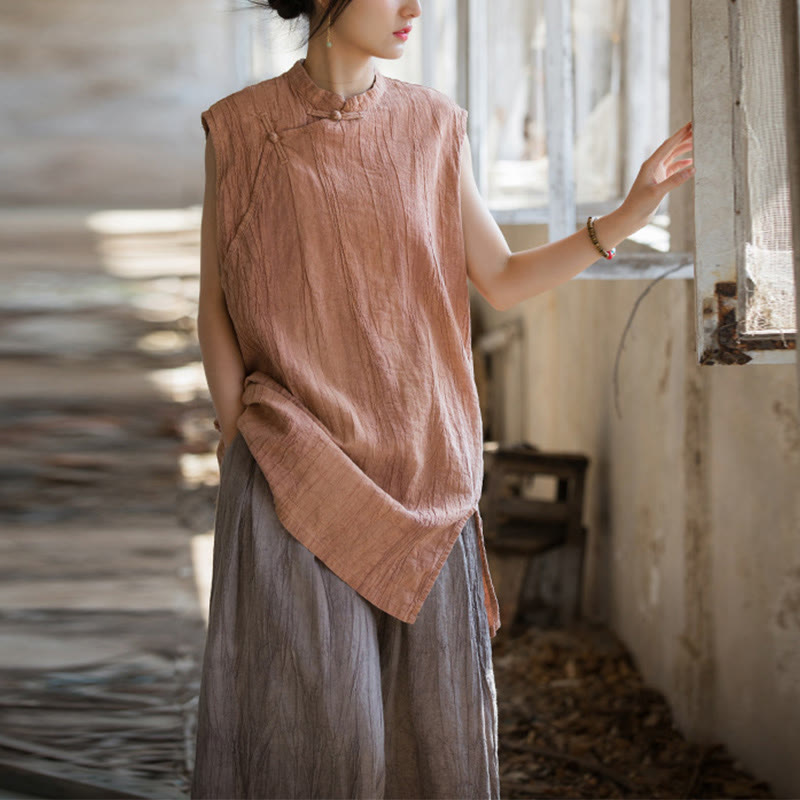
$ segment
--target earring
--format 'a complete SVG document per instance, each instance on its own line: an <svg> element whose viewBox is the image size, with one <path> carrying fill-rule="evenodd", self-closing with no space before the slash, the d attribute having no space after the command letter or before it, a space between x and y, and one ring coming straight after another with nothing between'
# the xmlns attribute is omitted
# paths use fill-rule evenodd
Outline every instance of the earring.
<svg viewBox="0 0 800 800"><path fill-rule="evenodd" d="M330 39L330 14L328 17L327 34L327 38L326 45L328 48L332 47L332 43Z"/></svg>

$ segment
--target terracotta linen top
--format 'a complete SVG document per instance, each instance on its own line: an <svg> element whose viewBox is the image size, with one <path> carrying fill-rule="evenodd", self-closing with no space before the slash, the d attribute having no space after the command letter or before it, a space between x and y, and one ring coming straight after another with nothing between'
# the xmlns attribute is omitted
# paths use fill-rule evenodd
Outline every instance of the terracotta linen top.
<svg viewBox="0 0 800 800"><path fill-rule="evenodd" d="M300 59L283 74L246 87L218 100L200 115L214 146L217 166L217 237L220 280L246 369L238 428L271 488L277 515L286 529L359 594L389 614L412 624L463 527L475 513L483 568L484 601L492 637L500 626L498 603L489 572L478 505L483 483L483 437L470 340L470 312L459 194L460 159L468 112L438 90L385 76L377 69L370 89L347 98L316 85Z"/></svg>

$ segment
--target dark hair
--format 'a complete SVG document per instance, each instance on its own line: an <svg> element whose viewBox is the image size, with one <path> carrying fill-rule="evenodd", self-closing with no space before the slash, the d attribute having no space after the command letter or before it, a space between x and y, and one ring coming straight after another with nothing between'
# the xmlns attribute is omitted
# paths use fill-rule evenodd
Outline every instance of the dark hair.
<svg viewBox="0 0 800 800"><path fill-rule="evenodd" d="M249 0L253 5L274 10L281 18L289 20L302 16L306 17L309 23L309 30L307 42L330 20L330 24L333 25L352 0L330 0L326 10L314 20L317 9L314 0Z"/></svg>

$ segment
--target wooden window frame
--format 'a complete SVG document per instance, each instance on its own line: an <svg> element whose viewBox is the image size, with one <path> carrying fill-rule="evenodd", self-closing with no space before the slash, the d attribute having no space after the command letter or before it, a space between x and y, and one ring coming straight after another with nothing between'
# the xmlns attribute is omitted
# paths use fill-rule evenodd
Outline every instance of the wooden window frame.
<svg viewBox="0 0 800 800"><path fill-rule="evenodd" d="M796 335L788 332L781 334L744 334L742 328L744 292L739 290L745 279L742 260L744 246L742 216L747 210L742 201L744 188L742 179L743 159L736 157L742 145L737 108L740 80L737 68L739 47L738 4L729 0L692 0L691 9L693 63L692 68L695 157L698 167L695 189L695 273L696 355L699 364L787 364L796 361ZM797 202L793 201L794 231L798 231ZM796 19L796 0L781 0L788 12L793 4ZM797 141L796 121L793 140L791 128L787 129L788 142ZM795 247L795 266L799 256ZM787 112L787 126L792 124Z"/></svg>
<svg viewBox="0 0 800 800"><path fill-rule="evenodd" d="M781 19L783 35L784 69L786 94L785 98L787 137L787 143L800 142L800 83L796 79L800 71L800 0L781 0ZM800 321L800 152L789 144L788 153L789 180L792 211L793 250L795 285L795 300L797 317ZM800 386L800 358L796 357L798 385Z"/></svg>
<svg viewBox="0 0 800 800"><path fill-rule="evenodd" d="M580 229L588 216L609 213L625 198L577 204L573 165L574 143L568 133L573 127L573 62L571 48L572 0L545 0L546 23L550 31L558 31L558 36L548 35L546 42L547 146L550 154L548 183L550 194L556 200L547 207L489 209L499 225L507 226L540 224L548 226L549 239L562 238ZM455 92L457 101L469 110L468 125L476 183L485 197L488 184L488 44L487 40L489 0L446 0L456 19L456 44L457 62ZM574 279L654 279L669 270L668 279L685 279L693 277L691 254L655 250L645 254L620 252L612 262L599 259ZM635 48L626 53L625 73L627 84L624 100L622 143L626 144L621 169L624 184L631 184L643 158L641 133L635 121L634 108L638 97L647 91L648 77L630 63L637 58ZM236 70L241 82L260 80L264 57L269 62L269 54L254 62L253 48L264 47L264 30L254 31L252 15L236 13L233 20L232 47L236 57ZM435 14L422 25L422 82L432 86L443 33ZM627 21L625 36L634 38L642 33L635 27L650 24L637 15ZM232 0L226 0L238 10L245 8ZM652 0L654 10L664 0Z"/></svg>
<svg viewBox="0 0 800 800"><path fill-rule="evenodd" d="M546 103L549 195L552 199L547 208L489 209L497 223L504 226L547 224L549 241L570 235L583 226L588 216L608 213L616 208L624 197L609 201L577 204L574 175L573 109L572 0L545 0L545 9L548 34L546 42ZM487 150L488 104L487 24L488 0L464 0L458 4L459 103L469 109L468 130L473 158L473 169L480 192L485 197L488 184L488 154ZM692 254L660 251L644 254L618 254L612 263L601 258L574 279L652 279L668 271L667 279L693 278ZM643 159L640 137L633 113L633 106L645 87L639 85L647 80L647 76L629 66L636 52L629 50L626 56L626 74L628 82L623 102L625 106L624 123L625 159L622 167L625 183L632 183ZM635 36L636 32L629 22L625 36Z"/></svg>

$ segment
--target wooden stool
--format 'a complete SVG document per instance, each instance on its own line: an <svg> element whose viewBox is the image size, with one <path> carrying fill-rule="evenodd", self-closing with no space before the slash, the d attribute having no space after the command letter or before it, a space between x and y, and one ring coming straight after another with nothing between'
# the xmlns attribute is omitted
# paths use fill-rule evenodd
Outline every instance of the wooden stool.
<svg viewBox="0 0 800 800"><path fill-rule="evenodd" d="M544 452L527 442L485 449L485 477L481 508L487 549L500 553L516 553L527 556L527 563L511 628L524 617L524 598L534 558L555 548L560 548L559 621L563 627L580 617L581 592L586 535L582 520L585 475L589 462L588 456L572 453ZM531 499L522 495L526 482L529 486L536 475L551 476L557 478L557 495L553 500Z"/></svg>

